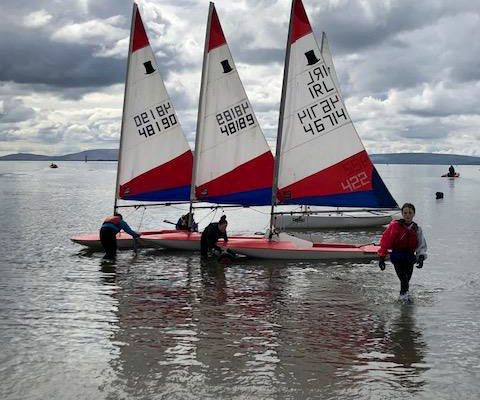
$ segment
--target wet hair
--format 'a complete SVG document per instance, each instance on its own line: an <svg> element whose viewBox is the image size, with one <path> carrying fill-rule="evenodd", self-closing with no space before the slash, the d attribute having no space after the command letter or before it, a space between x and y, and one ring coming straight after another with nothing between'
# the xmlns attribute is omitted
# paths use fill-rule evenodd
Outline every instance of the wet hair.
<svg viewBox="0 0 480 400"><path fill-rule="evenodd" d="M415 206L411 203L404 203L402 207L401 208L402 213L404 209L404 208L408 208L412 209L415 214L416 210L415 212Z"/></svg>
<svg viewBox="0 0 480 400"><path fill-rule="evenodd" d="M118 216L119 217L123 220L123 218L122 214L121 214L117 212L116 213L115 211L114 216Z"/></svg>

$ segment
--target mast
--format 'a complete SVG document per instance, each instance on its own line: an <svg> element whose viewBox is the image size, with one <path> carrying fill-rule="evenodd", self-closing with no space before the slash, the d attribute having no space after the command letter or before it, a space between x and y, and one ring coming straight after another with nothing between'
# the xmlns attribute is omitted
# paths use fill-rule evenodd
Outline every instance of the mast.
<svg viewBox="0 0 480 400"><path fill-rule="evenodd" d="M209 10L207 24L206 28L204 49L202 70L201 83L199 97L199 103L197 115L197 121L195 143L192 177L189 212L189 217L188 226L191 231L193 220L192 216L193 208L193 201L196 200L195 188L197 169L197 165L199 150L198 152L201 124L202 124L201 115L203 115L205 84L205 80L207 76L206 70L207 68L207 60L208 48L211 25L212 14L214 7L214 2L209 2Z"/></svg>
<svg viewBox="0 0 480 400"><path fill-rule="evenodd" d="M130 35L129 49L127 59L126 79L125 80L124 94L121 125L120 138L117 167L117 172L115 189L114 208L114 213L116 212L117 206L117 202L119 194L119 189L120 169L122 154L123 132L125 126L126 112L125 114L127 96L128 80L130 65L130 61L132 50L133 39L134 33L134 27L136 15L138 7L136 3L133 3L132 15Z"/></svg>
<svg viewBox="0 0 480 400"><path fill-rule="evenodd" d="M277 135L275 159L274 173L272 185L272 201L270 215L270 238L272 234L274 223L274 209L277 202L276 193L278 189L278 175L280 163L280 158L284 115L285 105L285 100L287 88L290 53L293 19L294 5L296 0L292 0L289 27L285 57L284 70L282 88L279 116Z"/></svg>

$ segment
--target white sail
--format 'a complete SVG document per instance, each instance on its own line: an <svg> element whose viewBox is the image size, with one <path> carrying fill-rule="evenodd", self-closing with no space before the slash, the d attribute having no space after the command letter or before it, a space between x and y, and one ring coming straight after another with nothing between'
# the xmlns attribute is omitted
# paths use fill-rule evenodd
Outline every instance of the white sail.
<svg viewBox="0 0 480 400"><path fill-rule="evenodd" d="M293 0L290 30L288 41L283 96L281 105L277 151L278 175L276 182L278 201L283 204L307 204L312 205L364 207L396 207L396 203L388 191L369 158L350 118L338 88L338 83L329 50L325 49L321 52L307 17L301 0Z"/></svg>
<svg viewBox="0 0 480 400"><path fill-rule="evenodd" d="M193 198L207 202L249 205L271 204L271 188L273 173L273 157L242 84L218 18L214 5L210 3L209 19L207 30L203 69L195 153L194 183L195 187Z"/></svg>
<svg viewBox="0 0 480 400"><path fill-rule="evenodd" d="M158 69L154 54L150 46L137 5L133 5L132 23L122 124L116 194L118 198L129 200L158 201L189 200L193 156L180 124L179 120Z"/></svg>

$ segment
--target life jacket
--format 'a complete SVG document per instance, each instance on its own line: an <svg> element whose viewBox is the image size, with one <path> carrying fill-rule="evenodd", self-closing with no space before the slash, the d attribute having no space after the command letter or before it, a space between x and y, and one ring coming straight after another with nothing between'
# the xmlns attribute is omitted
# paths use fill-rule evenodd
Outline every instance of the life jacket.
<svg viewBox="0 0 480 400"><path fill-rule="evenodd" d="M400 221L395 221L395 228L393 233L392 231L392 251L410 251L414 252L418 245L417 232L418 228L416 223L412 223L412 225L408 226L402 220L398 220Z"/></svg>
<svg viewBox="0 0 480 400"><path fill-rule="evenodd" d="M119 216L112 216L105 219L104 223L110 223L115 225L119 227L122 220L121 219Z"/></svg>

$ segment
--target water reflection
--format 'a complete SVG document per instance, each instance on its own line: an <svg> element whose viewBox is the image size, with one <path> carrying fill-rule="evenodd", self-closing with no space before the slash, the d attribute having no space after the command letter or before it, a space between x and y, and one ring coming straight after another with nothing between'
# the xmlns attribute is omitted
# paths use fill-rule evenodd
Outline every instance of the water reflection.
<svg viewBox="0 0 480 400"><path fill-rule="evenodd" d="M421 374L428 369L422 362L426 353L426 344L423 339L423 335L416 325L414 316L415 308L408 305L401 305L399 313L392 323L389 333L389 337L390 341L387 347L391 349L392 356L390 362L397 364L391 371L402 386L410 389L414 393L418 391L426 382L421 378Z"/></svg>
<svg viewBox="0 0 480 400"><path fill-rule="evenodd" d="M394 396L402 393L419 394L426 383L423 373L429 369L423 361L427 352L427 347L420 329L415 324L415 306L409 305L401 305L395 304L394 309L390 319L384 321L380 320L359 357L359 362L352 368L357 384L344 391L345 397L367 396L365 383L369 383L377 386L375 390L379 396ZM372 390L371 384L368 391Z"/></svg>
<svg viewBox="0 0 480 400"><path fill-rule="evenodd" d="M127 398L165 397L174 392L178 398L211 398L244 397L267 398L300 396L314 398L342 396L347 397L361 394L366 381L374 382L387 374L392 387L404 387L413 392L419 390L424 383L420 376L425 369L421 364L426 350L421 333L415 325L412 307L401 308L391 320L375 314L362 293L359 283L336 272L337 266L301 264L296 265L277 263L236 265L227 267L217 264L200 267L198 255L178 256L163 256L161 266L155 269L149 260L142 260L142 254L138 260L117 260L116 264L102 262L103 284L116 285L116 290L110 292L117 304L115 311L118 322L113 330L111 341L118 350L112 356L110 364L116 376L111 385L111 398L117 398L123 389Z"/></svg>

